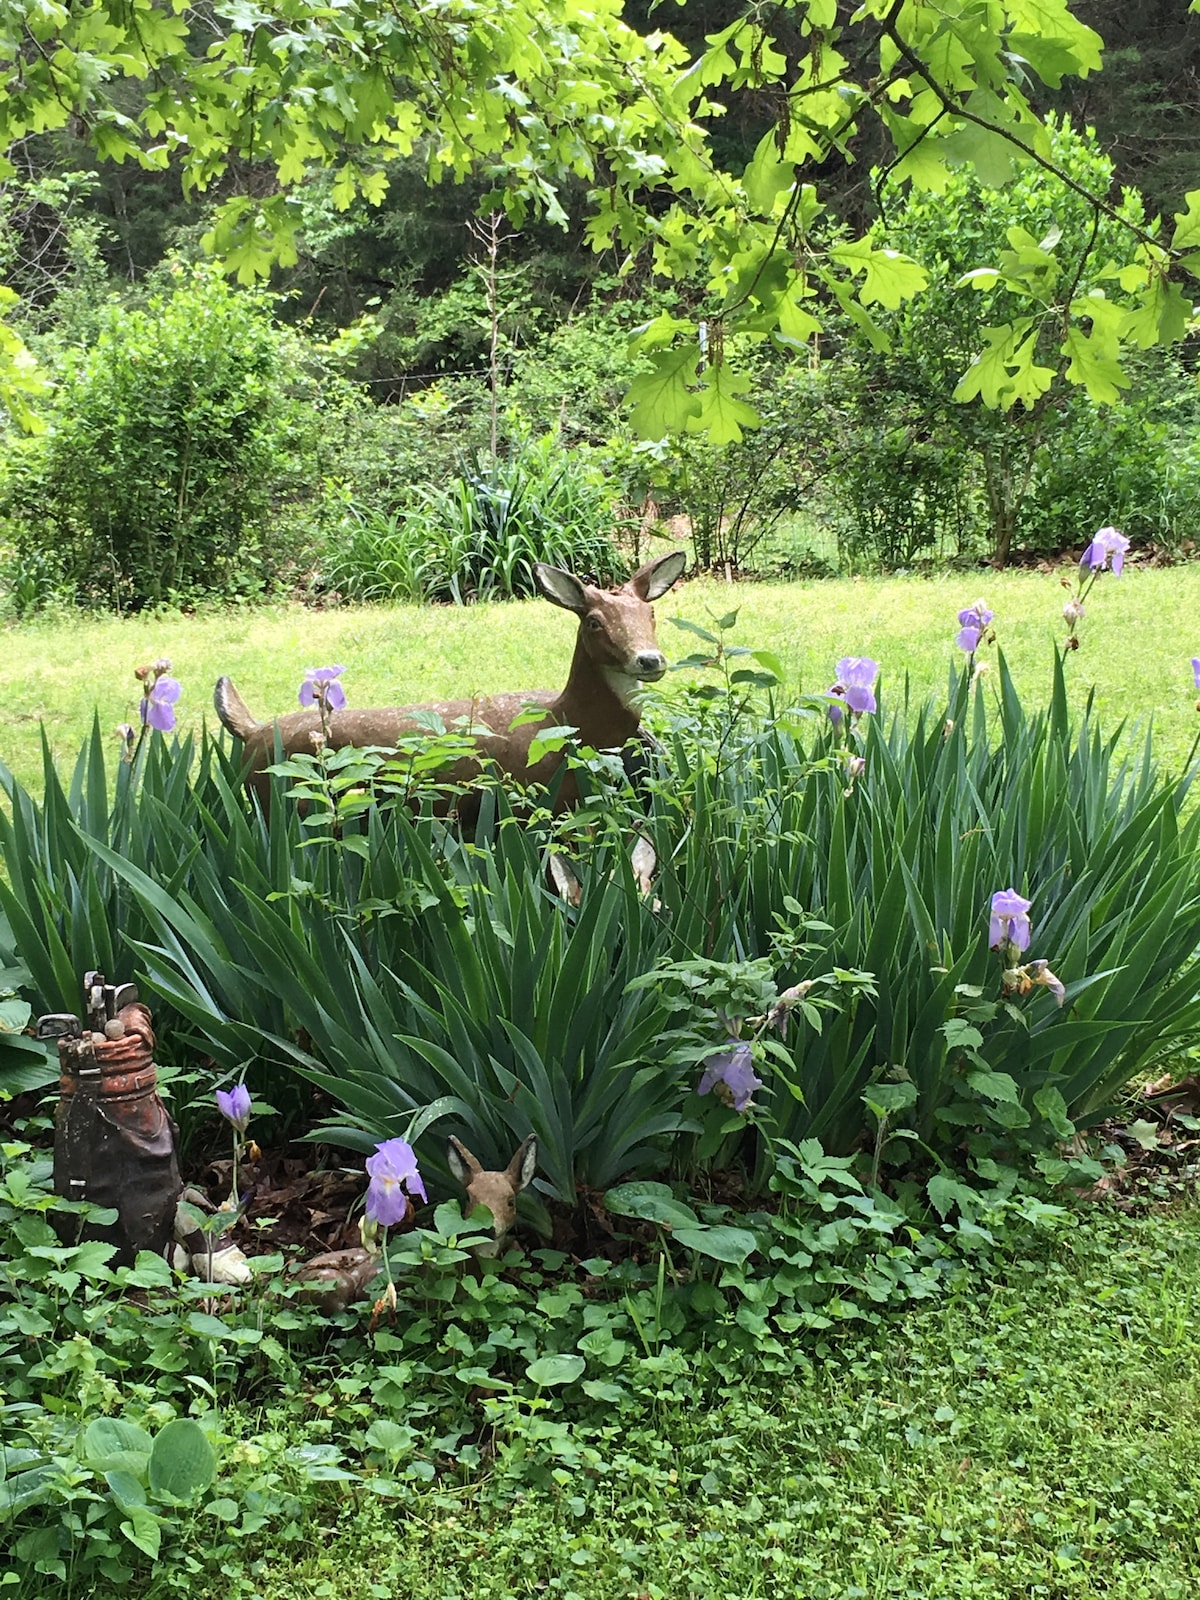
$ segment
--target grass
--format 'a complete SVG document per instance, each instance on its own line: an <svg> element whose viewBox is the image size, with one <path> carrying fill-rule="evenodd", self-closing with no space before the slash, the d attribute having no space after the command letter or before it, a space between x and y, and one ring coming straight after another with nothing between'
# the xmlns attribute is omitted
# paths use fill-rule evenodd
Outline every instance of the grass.
<svg viewBox="0 0 1200 1600"><path fill-rule="evenodd" d="M565 681L573 621L538 601L464 609L396 606L316 612L293 607L112 619L71 615L16 625L7 631L7 644L21 668L0 756L25 782L38 783L40 721L58 760L72 760L97 709L104 730L136 718L135 664L167 654L184 686L180 723L199 728L217 675L229 673L260 717L292 709L305 666L336 661L346 665L346 689L354 705L399 704L513 688L553 687ZM664 620L677 615L703 623L737 608L736 641L780 654L791 690L821 691L830 684L835 660L846 653L872 655L883 664L883 701L909 675L918 698L941 691L954 650L955 612L982 594L996 612L999 638L1021 690L1035 705L1048 690L1053 643L1062 637L1062 571L948 574L931 579L871 578L730 587L710 580L685 584L659 603L660 638L669 655L683 656L691 644ZM1176 768L1184 762L1198 730L1189 657L1200 648L1200 632L1190 638L1185 620L1200 600L1200 567L1128 570L1119 581L1105 576L1093 592L1081 631L1082 647L1067 663L1075 701L1094 691L1105 729L1123 721L1143 730L1153 718L1160 758Z"/></svg>
<svg viewBox="0 0 1200 1600"><path fill-rule="evenodd" d="M190 1600L309 1600L451 1600L556 1595L572 1600L736 1600L792 1594L811 1600L1005 1600L1017 1596L1120 1600L1190 1600L1200 1586L1200 1437L1194 1421L1200 1397L1200 1214L1191 1210L1135 1219L1092 1213L1046 1258L1016 1260L934 1309L915 1310L796 1361L795 1375L767 1380L751 1372L705 1389L669 1349L662 1354L657 1390L574 1457L560 1445L553 1478L525 1488L495 1480L428 1490L397 1506L335 1486L288 1546L247 1547L241 1573L197 1572L186 1581ZM500 1442L519 1468L539 1459L531 1420L529 1436ZM249 1426L269 1435L274 1419L260 1413Z"/></svg>

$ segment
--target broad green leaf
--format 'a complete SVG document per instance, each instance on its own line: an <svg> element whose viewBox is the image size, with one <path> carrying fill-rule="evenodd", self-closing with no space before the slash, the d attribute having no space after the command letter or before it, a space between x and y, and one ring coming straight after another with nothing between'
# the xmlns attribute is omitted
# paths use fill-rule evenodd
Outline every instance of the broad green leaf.
<svg viewBox="0 0 1200 1600"><path fill-rule="evenodd" d="M366 1442L374 1448L382 1450L391 1455L395 1455L412 1448L414 1434L410 1428L387 1418L377 1418L366 1431Z"/></svg>
<svg viewBox="0 0 1200 1600"><path fill-rule="evenodd" d="M691 1207L676 1199L667 1185L651 1182L632 1182L608 1190L604 1197L605 1207L615 1215L629 1217L669 1227L698 1226L699 1219Z"/></svg>
<svg viewBox="0 0 1200 1600"><path fill-rule="evenodd" d="M1035 352L1039 333L1034 329L1013 353L1011 360L1011 371L1005 387L1001 392L1001 399L1003 404L1020 403L1031 409L1042 394L1048 390L1055 376L1054 369L1035 363Z"/></svg>
<svg viewBox="0 0 1200 1600"><path fill-rule="evenodd" d="M704 432L713 445L739 442L743 436L743 428L756 426L760 419L754 407L737 397L751 389L752 380L749 374L736 372L724 361L720 366L707 367L701 377L697 411L686 418L687 432Z"/></svg>
<svg viewBox="0 0 1200 1600"><path fill-rule="evenodd" d="M1120 390L1129 387L1131 381L1109 348L1108 342L1088 336L1079 328L1072 326L1067 333L1062 352L1071 357L1065 374L1069 381L1083 385L1092 399L1101 404L1114 404L1120 399Z"/></svg>
<svg viewBox="0 0 1200 1600"><path fill-rule="evenodd" d="M1143 1118L1126 1125L1124 1131L1130 1136L1145 1150L1155 1150L1161 1147L1162 1124Z"/></svg>
<svg viewBox="0 0 1200 1600"><path fill-rule="evenodd" d="M1188 251L1200 249L1200 190L1193 190L1184 195L1185 210L1175 213L1176 226L1172 237L1172 248L1177 251Z"/></svg>
<svg viewBox="0 0 1200 1600"><path fill-rule="evenodd" d="M210 1487L216 1476L216 1457L208 1437L198 1422L190 1418L178 1417L164 1425L154 1439L149 1462L149 1481L152 1492L160 1499L186 1503L195 1500Z"/></svg>
<svg viewBox="0 0 1200 1600"><path fill-rule="evenodd" d="M859 291L859 298L864 305L878 303L889 309L896 309L908 298L925 288L929 278L926 269L911 258L893 249L875 249L866 240L851 244L834 246L829 252L830 258L846 267L853 275L864 274L864 281Z"/></svg>
<svg viewBox="0 0 1200 1600"><path fill-rule="evenodd" d="M916 1104L918 1097L917 1086L907 1079L894 1082L877 1081L871 1084L863 1091L862 1099L869 1107L877 1108L886 1115L893 1115Z"/></svg>
<svg viewBox="0 0 1200 1600"><path fill-rule="evenodd" d="M139 1475L128 1469L116 1468L104 1470L103 1475L107 1486L115 1502L120 1510L128 1514L136 1507L147 1505L146 1491L142 1481L145 1475L145 1465L149 1458L149 1452L147 1452Z"/></svg>
<svg viewBox="0 0 1200 1600"><path fill-rule="evenodd" d="M1057 1087L1050 1085L1036 1090L1032 1098L1035 1109L1049 1122L1058 1138L1065 1140L1072 1138L1076 1131L1075 1126L1068 1116L1066 1103L1061 1092Z"/></svg>
<svg viewBox="0 0 1200 1600"><path fill-rule="evenodd" d="M747 1230L731 1226L719 1225L707 1227L678 1227L673 1232L673 1238L689 1250L718 1261L734 1265L741 1265L757 1247L755 1235Z"/></svg>
<svg viewBox="0 0 1200 1600"><path fill-rule="evenodd" d="M778 195L791 189L795 180L795 165L781 158L775 132L772 128L760 141L753 157L743 173L743 185L751 205L768 216L772 213Z"/></svg>
<svg viewBox="0 0 1200 1600"><path fill-rule="evenodd" d="M540 1387L550 1387L570 1384L581 1376L587 1364L583 1356L565 1353L540 1357L529 1364L526 1369L527 1378Z"/></svg>
<svg viewBox="0 0 1200 1600"><path fill-rule="evenodd" d="M618 1405L628 1397L628 1391L620 1385L602 1380L589 1379L584 1381L581 1387L590 1398L600 1401L607 1405Z"/></svg>
<svg viewBox="0 0 1200 1600"><path fill-rule="evenodd" d="M961 1182L946 1174L938 1174L929 1179L926 1187L931 1204L944 1221L957 1205L961 1210L964 1204L969 1208L973 1206L977 1198L973 1191Z"/></svg>
<svg viewBox="0 0 1200 1600"><path fill-rule="evenodd" d="M129 1541L153 1561L158 1559L161 1543L162 1525L157 1514L146 1506L135 1505L130 1507L128 1520L120 1522L120 1530Z"/></svg>
<svg viewBox="0 0 1200 1600"><path fill-rule="evenodd" d="M999 408L1008 382L1009 366L1016 344L1016 334L1013 327L985 327L982 332L986 348L975 357L955 388L953 398L959 402L979 398L991 409Z"/></svg>
<svg viewBox="0 0 1200 1600"><path fill-rule="evenodd" d="M1012 20L1011 30L1006 36L1006 47L1018 57L1028 62L1048 86L1059 89L1064 75L1084 76L1100 69L1103 43L1100 35L1073 16L1064 0L1008 0L1007 11Z"/></svg>
<svg viewBox="0 0 1200 1600"><path fill-rule="evenodd" d="M1124 318L1121 327L1122 336L1132 339L1139 348L1147 349L1159 344L1169 344L1183 337L1192 318L1192 307L1178 285L1156 272L1152 276L1138 306L1130 310Z"/></svg>
<svg viewBox="0 0 1200 1600"><path fill-rule="evenodd" d="M630 421L635 432L643 438L656 440L684 430L700 408L700 400L693 391L700 354L698 347L693 345L659 353L652 358L650 372L641 375L633 381L625 399L632 406Z"/></svg>
<svg viewBox="0 0 1200 1600"><path fill-rule="evenodd" d="M1019 1103L1019 1092L1017 1084L1009 1073L989 1070L977 1070L967 1073L967 1080L975 1091L993 1102L1002 1101Z"/></svg>
<svg viewBox="0 0 1200 1600"><path fill-rule="evenodd" d="M98 1418L88 1425L83 1436L84 1457L90 1467L98 1471L123 1471L131 1473L136 1477L144 1477L153 1443L152 1437L141 1426L116 1418Z"/></svg>

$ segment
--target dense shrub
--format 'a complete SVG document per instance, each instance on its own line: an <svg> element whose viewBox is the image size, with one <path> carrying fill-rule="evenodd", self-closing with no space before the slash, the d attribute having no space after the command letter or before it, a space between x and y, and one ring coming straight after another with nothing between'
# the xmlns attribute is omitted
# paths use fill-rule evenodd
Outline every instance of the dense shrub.
<svg viewBox="0 0 1200 1600"><path fill-rule="evenodd" d="M1100 407L1064 376L1062 297L1076 305L1090 293L1121 306L1120 268L1132 261L1137 241L1116 219L1100 216L1063 180L1032 165L1002 188L988 188L971 172L953 174L943 193L894 197L876 230L878 243L910 253L929 267L931 279L922 294L894 309L875 308L876 328L869 343L849 324L828 370L830 432L837 441L837 499L843 546L852 559L895 565L946 554L989 554L1001 564L1020 547L1042 550L1074 546L1099 524L1116 522L1136 538L1171 548L1193 534L1197 472L1192 444L1200 410L1195 388L1171 353L1156 350L1141 361L1133 390ZM963 273L987 265L1036 282L1042 304L1022 349L1040 371L1004 409L955 400L955 389L987 342L987 330L1031 309L1000 280L962 284ZM1054 157L1070 178L1100 194L1110 190L1113 167L1090 138L1065 123L1048 125ZM1125 190L1116 211L1133 225L1145 224L1140 197Z"/></svg>
<svg viewBox="0 0 1200 1600"><path fill-rule="evenodd" d="M830 466L828 407L819 376L794 361L761 356L755 363L754 402L762 420L759 427L745 432L739 441L716 447L705 437L684 435L634 447L628 476L641 484L663 514L681 514L687 518L698 568L747 574L761 570L778 529L797 515L811 516L824 495L824 482Z"/></svg>
<svg viewBox="0 0 1200 1600"><path fill-rule="evenodd" d="M1052 553L1072 549L1102 524L1116 524L1137 546L1174 555L1194 547L1200 538L1200 448L1197 444L1198 404L1196 382L1168 352L1148 352L1136 387L1118 407L1098 407L1082 395L1075 395L1035 454L1030 487L1018 513L1016 538L1020 549Z"/></svg>
<svg viewBox="0 0 1200 1600"><path fill-rule="evenodd" d="M301 556L303 531L290 508L317 488L318 413L298 396L292 342L273 325L265 297L233 289L211 269L180 270L176 287L140 312L111 307L96 345L67 358L44 435L12 443L0 488L0 515L16 577L29 567L42 569L45 584L81 603L127 608L210 595L233 596L258 594L286 573Z"/></svg>

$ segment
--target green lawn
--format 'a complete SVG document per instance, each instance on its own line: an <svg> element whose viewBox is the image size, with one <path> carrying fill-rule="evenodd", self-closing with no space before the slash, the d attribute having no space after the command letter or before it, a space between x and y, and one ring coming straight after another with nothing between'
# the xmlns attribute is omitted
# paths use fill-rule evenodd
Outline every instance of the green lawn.
<svg viewBox="0 0 1200 1600"><path fill-rule="evenodd" d="M27 781L37 781L39 719L59 759L73 757L97 707L105 731L136 716L138 693L133 667L167 654L184 686L180 721L194 727L209 709L212 685L220 672L230 673L259 716L292 709L305 666L338 662L346 666L345 686L353 704L402 704L424 699L557 685L564 681L573 632L572 618L540 601L465 609L406 606L315 611L294 607L213 611L202 615L96 619L74 615L10 627L6 644L22 665L0 757ZM1019 685L1033 703L1044 697L1050 678L1053 642L1064 634L1062 571L942 575L936 579L878 578L729 587L709 580L685 584L659 602L660 636L669 655L683 656L695 642L666 623L673 615L701 622L738 608L737 642L778 652L794 689L822 690L832 681L834 661L843 654L870 654L882 662L884 699L909 675L919 697L940 690L955 651L956 610L982 595L997 613L996 630ZM1081 630L1082 647L1067 663L1074 697L1079 701L1094 687L1105 728L1126 719L1142 728L1153 717L1163 759L1181 765L1199 728L1189 661L1200 650L1200 624L1177 631L1200 599L1200 566L1157 570L1129 569L1119 581L1106 574L1094 589Z"/></svg>

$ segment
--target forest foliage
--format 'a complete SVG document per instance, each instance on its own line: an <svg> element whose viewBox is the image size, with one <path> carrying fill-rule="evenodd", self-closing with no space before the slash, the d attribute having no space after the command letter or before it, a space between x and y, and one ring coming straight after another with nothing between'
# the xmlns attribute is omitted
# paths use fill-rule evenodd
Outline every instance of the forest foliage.
<svg viewBox="0 0 1200 1600"><path fill-rule="evenodd" d="M570 545L584 516L636 558L660 515L683 514L700 567L786 572L1062 549L1117 521L1144 547L1178 554L1194 542L1196 395L1188 356L1200 189L1171 199L1166 223L1123 181L1132 171L1160 196L1200 180L1177 116L1195 28L1172 20L1173 59L1110 7L959 1L946 9L809 0L734 19L697 0L671 15L509 0L486 16L452 2L402 19L369 4L334 10L307 0L212 11L148 0L139 8L13 6L0 21L6 171L0 193L0 265L18 299L4 334L10 435L0 493L11 594L21 610L58 596L125 606L279 588L375 598L520 592L494 577L531 559L521 520L495 514L518 493ZM1137 104L1138 156L1117 167L1072 107L1114 133ZM274 300L247 286L243 303L197 269L206 253L247 284L269 277ZM1101 75L1100 27L1122 39L1120 79ZM620 561L606 536L584 563L600 574Z"/></svg>
<svg viewBox="0 0 1200 1600"><path fill-rule="evenodd" d="M426 177L484 175L490 203L520 225L535 216L566 224L570 191L582 184L585 234L592 247L648 256L657 277L679 281L703 266L706 290L699 317L660 312L642 336L652 369L634 384L634 416L648 438L678 428L732 441L754 417L748 375L732 348L738 338L803 348L835 305L865 331L928 285L927 263L865 235L837 230L814 180L823 168L850 158L850 142L868 127L884 139L875 192L942 194L955 169L971 168L986 185L1003 186L1027 165L1055 166L1044 114L1047 93L1101 68L1102 38L1058 0L956 0L934 12L913 0L870 0L848 16L834 0L797 0L765 18L752 10L708 34L695 54L667 31L638 32L615 4L505 0L483 12L455 0L411 13L371 4L336 9L314 0L204 8L146 0L132 8L97 0L83 6L15 4L0 19L0 147L12 148L30 135L71 127L101 159L177 173L187 192L205 192L247 163L268 179L222 195L209 220L208 245L245 281L298 259L299 192L315 166L330 170L333 208L384 200L395 161L419 153ZM1138 246L1120 281L1129 304L1097 318L1098 297L1066 280L1048 300L1037 262L1018 263L1007 276L1017 313L995 323L973 357L984 403L1010 403L1039 378L1024 319L1061 321L1055 364L1096 398L1127 350L1179 339L1191 313L1180 283L1200 261L1200 188L1178 197L1173 224L1129 225ZM749 160L724 169L712 135L733 96L753 94L767 125ZM1083 189L1096 218L1115 214L1106 195ZM10 351L8 383L20 405L24 371Z"/></svg>

